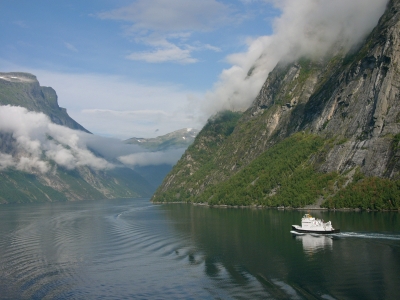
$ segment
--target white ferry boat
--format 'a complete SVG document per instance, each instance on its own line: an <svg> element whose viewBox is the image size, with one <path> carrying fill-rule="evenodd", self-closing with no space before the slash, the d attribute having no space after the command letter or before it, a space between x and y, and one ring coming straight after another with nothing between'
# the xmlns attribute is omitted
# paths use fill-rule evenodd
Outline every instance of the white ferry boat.
<svg viewBox="0 0 400 300"><path fill-rule="evenodd" d="M324 223L324 221L320 219L317 219L313 217L309 214L305 214L303 217L301 222L301 226L297 225L292 225L292 229L297 232L302 233L310 233L327 234L336 233L340 232L340 229L334 229L332 226L330 221Z"/></svg>

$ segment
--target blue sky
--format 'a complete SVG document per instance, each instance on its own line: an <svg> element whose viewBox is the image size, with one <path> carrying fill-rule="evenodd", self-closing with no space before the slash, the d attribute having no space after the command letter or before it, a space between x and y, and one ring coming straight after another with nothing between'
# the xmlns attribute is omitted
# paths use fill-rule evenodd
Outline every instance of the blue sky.
<svg viewBox="0 0 400 300"><path fill-rule="evenodd" d="M95 109L123 111L168 110L168 106L179 108L178 102L185 102L190 95L201 98L207 90L211 90L222 70L229 67L226 57L233 53L246 51L248 39L270 34L272 21L280 11L265 1L170 0L149 0L45 1L16 0L0 2L0 23L2 28L0 54L0 71L19 71L34 72L41 84L55 88L59 96L59 105L66 107L71 116L94 133L125 138L133 136L152 136L189 126L200 127L202 122L195 119L170 124L149 120L136 127L135 120L120 122L108 118L109 130L95 124L103 119L101 115L92 120L81 112ZM120 90L129 89L130 84L137 91L137 84L143 90L124 100L124 105L117 105L118 99L101 99L102 103L96 106L91 99L77 101L71 98L81 93L88 98L96 98L96 78L102 90L109 81L109 96L119 97ZM165 96L165 103L161 105L146 99L146 95L158 98ZM159 88L155 95L150 94L153 87ZM88 90L84 87L86 81Z"/></svg>
<svg viewBox="0 0 400 300"><path fill-rule="evenodd" d="M20 71L34 73L42 85L54 87L58 95L60 106L67 108L69 115L95 134L123 139L134 137L153 137L186 127L194 127L200 129L208 117L220 109L244 109L249 106L270 72L279 60L310 56L321 55L341 39L346 47L360 41L376 24L383 11L388 0L279 0L98 0L94 1L15 0L0 2L0 25L2 29L0 36L0 72ZM253 75L245 80L249 69L255 67Z"/></svg>

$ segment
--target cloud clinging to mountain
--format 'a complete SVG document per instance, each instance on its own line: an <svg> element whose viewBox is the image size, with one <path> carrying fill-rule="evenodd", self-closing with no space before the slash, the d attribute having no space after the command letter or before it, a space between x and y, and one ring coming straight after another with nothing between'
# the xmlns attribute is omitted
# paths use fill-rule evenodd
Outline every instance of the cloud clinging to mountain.
<svg viewBox="0 0 400 300"><path fill-rule="evenodd" d="M283 13L273 21L274 33L269 36L262 36L248 41L248 52L234 54L227 57L227 61L231 64L230 68L222 71L219 80L211 91L207 93L201 107L206 116L211 115L217 111L224 109L242 110L247 108L255 98L268 75L279 61L293 61L301 57L321 57L335 46L341 45L343 49L349 49L362 41L378 22L379 18L384 12L388 0L301 0L271 0ZM248 76L251 69L251 76Z"/></svg>
<svg viewBox="0 0 400 300"><path fill-rule="evenodd" d="M100 137L52 123L47 115L42 113L32 112L24 108L6 105L8 106L0 106L0 136L12 136L7 141L0 142L0 170L11 168L30 173L46 173L52 169L52 163L69 170L82 166L87 166L96 170L105 170L126 165L132 167L137 166L165 164L174 164L183 152L182 150L163 153L151 153L138 146L124 144L121 140Z"/></svg>

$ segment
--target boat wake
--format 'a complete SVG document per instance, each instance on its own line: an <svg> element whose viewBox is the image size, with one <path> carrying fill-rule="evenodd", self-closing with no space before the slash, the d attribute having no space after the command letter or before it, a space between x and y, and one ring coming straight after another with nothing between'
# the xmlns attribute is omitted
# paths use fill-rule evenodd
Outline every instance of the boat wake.
<svg viewBox="0 0 400 300"><path fill-rule="evenodd" d="M333 234L333 236L340 238L357 238L372 239L376 239L395 240L400 241L400 234L396 235L390 234L370 233L366 233L348 232L341 232L343 233Z"/></svg>
<svg viewBox="0 0 400 300"><path fill-rule="evenodd" d="M307 233L296 232L298 231L291 230L290 232L295 235L304 235Z"/></svg>
<svg viewBox="0 0 400 300"><path fill-rule="evenodd" d="M132 207L132 208L120 213L119 213L114 216L117 219L121 217L121 216L125 214L129 214L133 212L139 211L146 210L155 206L157 205L146 205L148 206Z"/></svg>
<svg viewBox="0 0 400 300"><path fill-rule="evenodd" d="M316 237L320 237L325 236L329 238L354 238L375 239L382 239L387 240L400 241L400 234L396 235L391 234L369 233L346 232L345 232L333 234L326 234L310 233L306 233L298 232L293 230L289 232L293 234L293 235L302 236L306 235Z"/></svg>

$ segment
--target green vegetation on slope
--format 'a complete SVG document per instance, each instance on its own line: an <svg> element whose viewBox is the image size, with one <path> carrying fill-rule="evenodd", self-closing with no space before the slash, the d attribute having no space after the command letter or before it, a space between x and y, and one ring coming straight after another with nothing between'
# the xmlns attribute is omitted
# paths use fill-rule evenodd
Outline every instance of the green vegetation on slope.
<svg viewBox="0 0 400 300"><path fill-rule="evenodd" d="M87 168L81 168L80 171L76 170L67 170L59 167L57 172L51 176L36 175L14 170L5 170L0 172L0 203L16 203L39 202L57 201L78 200L91 200L109 198L122 198L149 197L155 189L146 182L146 180L132 170L127 168L121 168L104 171L94 171ZM49 180L55 183L51 186L46 185Z"/></svg>
<svg viewBox="0 0 400 300"><path fill-rule="evenodd" d="M200 178L204 177L208 170L216 167L211 159L198 172L188 177L184 185L170 189L160 195L158 201L178 201L201 203L207 203L211 205L225 205L238 206L259 205L271 207L277 207L281 206L298 208L317 203L318 199L326 200L322 207L331 208L355 208L379 210L391 210L400 208L400 181L394 181L373 177L364 178L358 171L354 176L353 182L345 186L346 174L340 175L336 172L322 173L315 170L316 157L323 156L328 147L332 147L332 141L328 141L316 135L305 133L297 133L270 148L237 173L225 181L208 187L199 195L191 195L191 188Z"/></svg>
<svg viewBox="0 0 400 300"><path fill-rule="evenodd" d="M208 163L210 162L211 154L214 153L225 140L233 131L238 121L241 116L241 113L229 111L223 111L215 116L214 118L210 119L196 138L197 143L193 144L189 146L187 152L190 154L194 161L198 162L200 166L199 173L204 173L210 167L211 167Z"/></svg>
<svg viewBox="0 0 400 300"><path fill-rule="evenodd" d="M213 161L209 161L198 173L194 174L187 179L186 185L175 189L171 189L161 195L163 201L176 201L177 193L181 201L196 202L206 202L212 205L246 205L285 206L298 207L314 203L320 197L326 195L333 190L335 179L339 176L335 173L325 174L316 172L311 165L310 156L321 150L325 144L323 139L315 135L303 133L298 133L270 148L244 168L224 182L209 187L201 194L197 196L190 195L190 186L203 176L207 169L214 168Z"/></svg>
<svg viewBox="0 0 400 300"><path fill-rule="evenodd" d="M154 201L166 202L177 201L186 201L189 196L190 187L195 185L199 182L203 181L205 176L213 169L217 167L212 160L213 154L232 133L237 123L241 116L241 112L223 111L218 114L214 117L208 120L208 122L197 136L194 143L190 145L183 156L187 158L186 160L180 159L170 172L175 174L175 182L174 186L187 186L187 189L179 188L170 188L166 191L159 187L152 199Z"/></svg>
<svg viewBox="0 0 400 300"><path fill-rule="evenodd" d="M235 129L236 125L242 114L239 112L235 112L226 110L219 113L214 117L209 119L207 123L202 130L199 136L221 136L226 137L230 135L233 131ZM216 145L216 142L209 144L210 148L211 147Z"/></svg>
<svg viewBox="0 0 400 300"><path fill-rule="evenodd" d="M67 199L65 195L49 187L42 184L35 175L17 171L11 170L9 171L4 171L0 172L0 204L5 203L19 203L36 202L59 201L66 201Z"/></svg>
<svg viewBox="0 0 400 300"><path fill-rule="evenodd" d="M400 180L395 181L383 178L373 177L365 177L360 174L357 175L351 183L331 198L326 201L322 206L328 208L353 208L377 210L395 210L400 209Z"/></svg>
<svg viewBox="0 0 400 300"><path fill-rule="evenodd" d="M298 207L314 203L319 196L323 195L323 189L333 183L337 174L318 174L311 166L309 162L310 156L318 151L324 144L323 139L314 135L298 133L273 146L228 180L220 184L207 189L199 198L193 199L194 201L207 202L213 205L217 204L236 205L248 205L285 206Z"/></svg>

